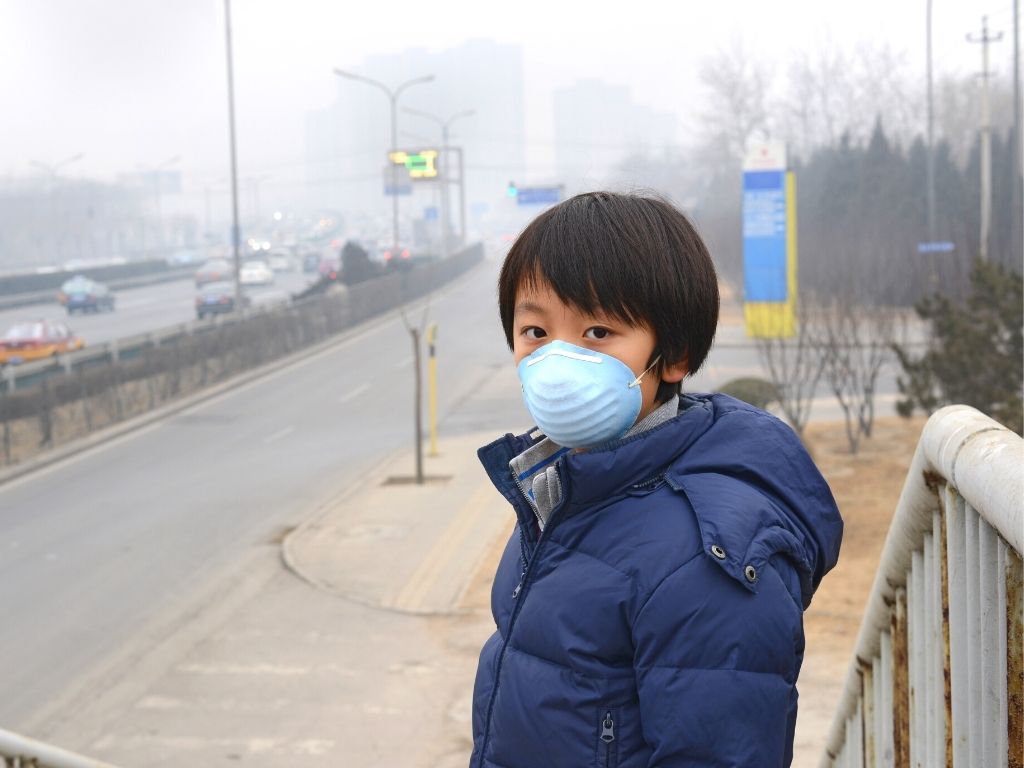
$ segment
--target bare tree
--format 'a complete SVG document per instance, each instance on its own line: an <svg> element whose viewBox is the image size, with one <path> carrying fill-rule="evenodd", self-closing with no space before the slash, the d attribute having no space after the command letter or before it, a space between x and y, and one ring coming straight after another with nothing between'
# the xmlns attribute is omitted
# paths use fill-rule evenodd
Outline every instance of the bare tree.
<svg viewBox="0 0 1024 768"><path fill-rule="evenodd" d="M788 67L785 92L775 110L781 115L779 129L795 149L806 156L817 147L835 145L845 133L854 144L868 141L877 115L883 114L890 138L905 146L922 130L920 98L909 73L905 54L885 45L862 44L849 51L826 41L816 53L805 53L793 59Z"/></svg>
<svg viewBox="0 0 1024 768"><path fill-rule="evenodd" d="M708 94L709 109L701 116L705 144L714 146L724 139L728 154L737 162L743 158L750 138L757 132L770 133L769 106L772 75L766 64L747 53L738 39L734 39L729 49L719 49L716 54L702 62L699 72L700 79Z"/></svg>
<svg viewBox="0 0 1024 768"><path fill-rule="evenodd" d="M816 325L817 341L823 363L824 377L842 409L850 453L857 454L862 436L870 439L875 415L875 398L877 381L881 368L892 358L891 347L897 340L897 311L888 307L876 307L857 301L853 291L835 295L820 311Z"/></svg>
<svg viewBox="0 0 1024 768"><path fill-rule="evenodd" d="M812 323L811 302L801 298L796 305L796 331L793 338L756 338L755 342L761 362L778 394L779 406L792 427L801 437L810 415L814 395L822 376L824 363Z"/></svg>

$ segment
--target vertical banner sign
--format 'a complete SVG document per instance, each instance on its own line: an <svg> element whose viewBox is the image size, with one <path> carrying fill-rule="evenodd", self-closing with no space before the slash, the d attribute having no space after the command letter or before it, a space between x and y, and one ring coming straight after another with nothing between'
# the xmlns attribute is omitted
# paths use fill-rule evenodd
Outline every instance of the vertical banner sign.
<svg viewBox="0 0 1024 768"><path fill-rule="evenodd" d="M795 305L797 293L796 271L797 261L795 176L787 171L785 147L779 142L755 145L744 162L743 187L744 311L747 336L764 338L789 338L795 334Z"/></svg>

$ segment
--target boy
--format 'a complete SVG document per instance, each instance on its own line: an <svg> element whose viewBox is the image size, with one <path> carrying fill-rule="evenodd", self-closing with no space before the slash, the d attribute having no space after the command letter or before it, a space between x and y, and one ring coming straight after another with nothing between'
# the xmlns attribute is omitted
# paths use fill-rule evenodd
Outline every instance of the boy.
<svg viewBox="0 0 1024 768"><path fill-rule="evenodd" d="M700 369L713 341L719 306L716 274L705 245L685 216L660 199L602 192L578 195L548 210L527 227L509 251L499 279L500 315L536 429L522 436L507 435L478 452L484 467L519 519L495 576L491 602L497 630L482 649L474 693L472 768L555 768L659 766L788 766L791 760L797 700L795 685L803 654L802 613L824 573L836 563L843 525L829 489L791 429L764 412L725 396L680 394L682 379Z"/></svg>

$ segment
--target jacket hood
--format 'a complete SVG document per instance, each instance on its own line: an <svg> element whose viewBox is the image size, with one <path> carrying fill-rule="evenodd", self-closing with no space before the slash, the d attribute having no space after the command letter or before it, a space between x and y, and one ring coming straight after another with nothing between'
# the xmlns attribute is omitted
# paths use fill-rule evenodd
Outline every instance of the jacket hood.
<svg viewBox="0 0 1024 768"><path fill-rule="evenodd" d="M719 395L697 396L711 412L712 426L674 462L665 476L670 485L686 494L698 517L706 549L717 543L728 555L720 564L735 577L749 582L744 569L751 564L757 573L765 560L777 553L788 557L798 565L803 606L807 608L820 580L837 563L844 525L829 486L793 430L777 418L734 398Z"/></svg>

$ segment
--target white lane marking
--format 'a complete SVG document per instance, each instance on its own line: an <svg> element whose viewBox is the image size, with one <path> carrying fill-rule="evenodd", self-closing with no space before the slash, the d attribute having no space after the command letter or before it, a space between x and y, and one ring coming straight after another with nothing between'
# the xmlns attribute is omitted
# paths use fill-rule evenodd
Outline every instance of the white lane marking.
<svg viewBox="0 0 1024 768"><path fill-rule="evenodd" d="M346 403L369 390L369 383L360 386L346 394L341 396L338 401L340 403Z"/></svg>
<svg viewBox="0 0 1024 768"><path fill-rule="evenodd" d="M279 440L294 432L294 426L288 426L264 438L262 442L265 444L269 444Z"/></svg>
<svg viewBox="0 0 1024 768"><path fill-rule="evenodd" d="M394 368L399 369L409 366L413 361L413 357L409 356L398 363Z"/></svg>

